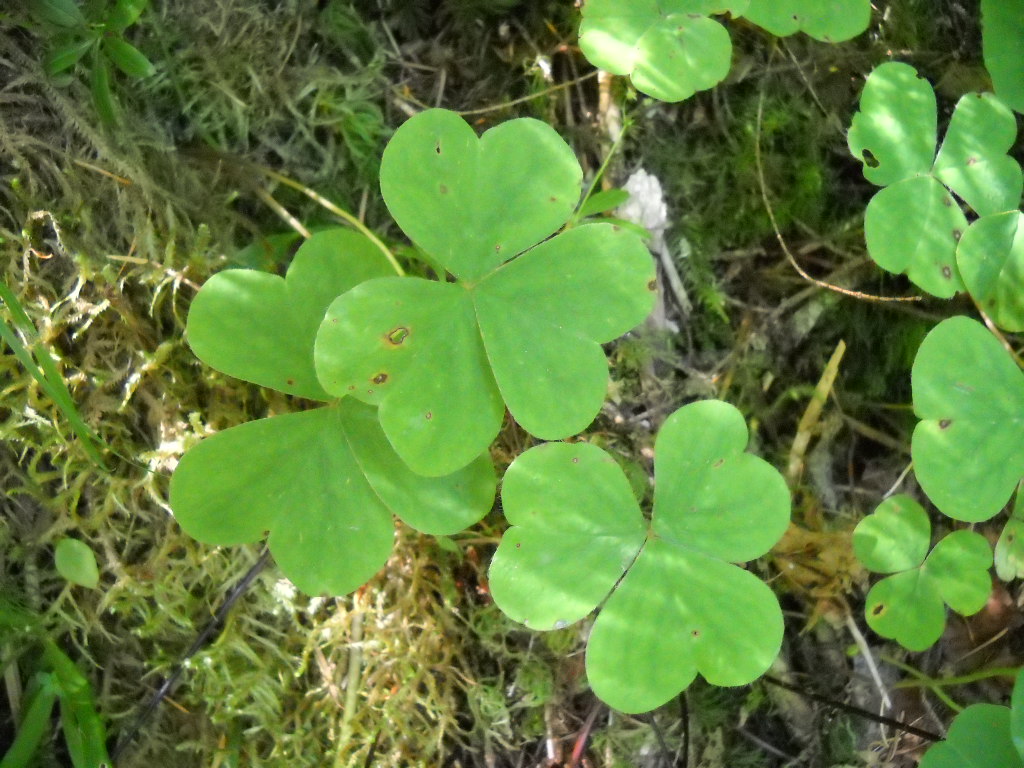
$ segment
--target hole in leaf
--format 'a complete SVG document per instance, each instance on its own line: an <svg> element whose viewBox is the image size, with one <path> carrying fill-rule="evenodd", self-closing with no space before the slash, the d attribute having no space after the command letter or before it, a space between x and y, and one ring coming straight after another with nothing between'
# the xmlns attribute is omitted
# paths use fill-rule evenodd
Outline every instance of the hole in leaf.
<svg viewBox="0 0 1024 768"><path fill-rule="evenodd" d="M382 372L374 376L372 380L374 384L381 384L385 383L388 379L388 373Z"/></svg>
<svg viewBox="0 0 1024 768"><path fill-rule="evenodd" d="M425 415L425 419L427 420L431 420L433 416L432 412L428 411Z"/></svg>
<svg viewBox="0 0 1024 768"><path fill-rule="evenodd" d="M502 249L502 245L500 244L496 244L494 248L495 253L500 253Z"/></svg>
<svg viewBox="0 0 1024 768"><path fill-rule="evenodd" d="M939 428L944 430L948 428L951 424L951 419L941 419L938 424Z"/></svg>
<svg viewBox="0 0 1024 768"><path fill-rule="evenodd" d="M882 615L886 610L885 604L879 604L875 606L871 609L872 615L876 617Z"/></svg>
<svg viewBox="0 0 1024 768"><path fill-rule="evenodd" d="M954 241L959 242L962 236L962 231L958 229L953 229L952 234Z"/></svg>
<svg viewBox="0 0 1024 768"><path fill-rule="evenodd" d="M404 327L400 326L386 334L386 339L392 344L397 346L402 344L409 334L409 330Z"/></svg>
<svg viewBox="0 0 1024 768"><path fill-rule="evenodd" d="M441 145L439 141L435 143L435 150L436 154L440 155L442 152Z"/></svg>
<svg viewBox="0 0 1024 768"><path fill-rule="evenodd" d="M516 548L519 549L522 547L521 542L517 542L515 545Z"/></svg>
<svg viewBox="0 0 1024 768"><path fill-rule="evenodd" d="M977 163L978 159L975 157L969 157L966 162L966 166L971 166Z"/></svg>
<svg viewBox="0 0 1024 768"><path fill-rule="evenodd" d="M695 629L690 632L691 636L695 639L700 638L701 634L700 630L696 629Z"/></svg>
<svg viewBox="0 0 1024 768"><path fill-rule="evenodd" d="M871 168L877 168L880 164L878 160L869 148L862 149L862 157L865 164L866 165Z"/></svg>
<svg viewBox="0 0 1024 768"><path fill-rule="evenodd" d="M941 270L944 278L950 279L952 275L952 271L950 266L944 265Z"/></svg>
<svg viewBox="0 0 1024 768"><path fill-rule="evenodd" d="M579 458L577 457L573 457L572 459L572 463L577 464L579 463Z"/></svg>

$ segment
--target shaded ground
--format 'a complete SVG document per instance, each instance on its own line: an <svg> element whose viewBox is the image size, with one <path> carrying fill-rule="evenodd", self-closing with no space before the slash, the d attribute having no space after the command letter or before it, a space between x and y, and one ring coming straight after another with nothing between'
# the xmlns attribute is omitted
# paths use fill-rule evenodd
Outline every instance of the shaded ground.
<svg viewBox="0 0 1024 768"><path fill-rule="evenodd" d="M322 207L257 170L268 167L316 190L390 238L399 236L376 194L376 163L391 130L425 104L468 110L480 129L517 115L551 121L576 149L588 174L598 168L611 143L598 80L574 47L576 12L565 3L509 0L393 0L275 4L224 0L149 9L129 36L159 67L147 81L114 80L122 118L115 130L102 128L82 77L59 89L41 73L44 33L17 10L0 13L0 231L3 274L56 354L80 410L114 456L109 472L96 467L69 434L62 416L8 350L0 347L0 505L0 587L5 603L25 605L90 678L114 744L261 550L205 548L180 534L166 506L168 475L183 450L214 431L291 407L284 397L230 379L199 365L181 337L190 298L208 275L232 263L281 269L281 259L259 239L289 228L264 202L267 193L306 225L334 221ZM754 151L760 140L766 194L793 256L814 277L872 295L906 296L909 284L880 274L865 258L860 225L870 190L845 147L845 133L864 74L894 51L939 85L947 112L961 93L982 85L974 4L904 0L879 10L870 33L849 44L831 47L797 37L778 42L740 21L729 26L738 51L729 81L678 106L649 102L615 79L605 92L632 124L612 170L618 184L640 166L661 179L671 214L666 246L692 308L669 292L662 318L609 348L615 385L592 437L639 471L649 471L652 438L667 413L693 398L716 396L738 405L751 425L755 450L781 469L792 465L795 529L759 568L783 596L788 639L773 674L838 700L878 711L877 692L856 649L866 579L850 556L848 531L900 479L909 459L909 366L929 325L953 310L937 303L880 304L821 290L800 277L781 251L765 207ZM587 691L582 669L583 626L537 636L508 622L488 600L485 567L502 528L498 511L449 546L403 528L387 568L353 596L327 600L299 595L270 567L240 599L220 636L192 659L179 686L146 724L116 765L244 766L569 766L574 745L590 734L580 766L686 765L733 766L910 765L919 741L764 683L728 691L696 683L681 700L640 719L608 711ZM888 686L905 677L904 663L933 677L1020 662L1018 613L1009 594L971 622L952 621L942 642L926 654L910 655L863 632ZM101 562L100 588L68 587L53 569L52 544L69 533L89 543ZM793 449L809 398L840 339L848 346L831 399L808 431L807 450ZM33 641L9 629L0 639L7 688L0 711L18 709L17 681L33 667ZM908 687L896 698L898 717L939 733L952 714L939 700ZM954 690L959 701L1000 700L1006 689L987 683ZM510 426L494 452L504 465L528 443ZM61 738L53 738L38 765L66 764ZM13 718L3 714L0 745L13 737Z"/></svg>

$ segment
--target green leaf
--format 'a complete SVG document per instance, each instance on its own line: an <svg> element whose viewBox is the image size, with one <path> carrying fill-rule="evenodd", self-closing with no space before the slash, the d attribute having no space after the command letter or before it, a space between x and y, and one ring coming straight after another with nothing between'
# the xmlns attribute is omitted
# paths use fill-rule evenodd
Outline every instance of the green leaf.
<svg viewBox="0 0 1024 768"><path fill-rule="evenodd" d="M48 76L53 77L73 67L87 53L97 44L97 38L89 37L68 44L48 54L44 61L44 70Z"/></svg>
<svg viewBox="0 0 1024 768"><path fill-rule="evenodd" d="M1019 486L1011 517L1006 523L996 544L994 556L995 568L997 575L1002 581L1007 582L1015 578L1024 577L1024 496Z"/></svg>
<svg viewBox="0 0 1024 768"><path fill-rule="evenodd" d="M90 547L80 540L69 538L63 538L57 543L54 554L56 570L68 581L92 589L97 587L99 580L99 573L94 554Z"/></svg>
<svg viewBox="0 0 1024 768"><path fill-rule="evenodd" d="M978 533L967 530L954 531L942 539L926 557L932 528L926 513L916 501L906 495L897 495L885 500L874 513L860 522L854 532L853 545L858 558L871 570L895 574L875 583L865 599L865 616L870 627L881 636L892 638L910 650L921 651L932 645L941 635L945 625L944 603L963 615L972 615L983 607L991 592L991 581L987 571L993 563L988 541Z"/></svg>
<svg viewBox="0 0 1024 768"><path fill-rule="evenodd" d="M128 27L135 23L149 4L149 0L117 0L107 17L106 24L109 29L119 32L123 32Z"/></svg>
<svg viewBox="0 0 1024 768"><path fill-rule="evenodd" d="M970 225L961 240L957 252L957 262L967 290L996 325L1013 332L1024 331L1024 226L1024 214L1017 211L982 217Z"/></svg>
<svg viewBox="0 0 1024 768"><path fill-rule="evenodd" d="M607 212L620 206L628 200L631 195L625 189L614 188L597 192L589 196L584 202L577 215L579 219Z"/></svg>
<svg viewBox="0 0 1024 768"><path fill-rule="evenodd" d="M587 651L587 676L595 693L613 708L636 713L657 707L686 687L698 673L715 685L742 685L756 678L771 664L780 647L783 627L780 609L772 591L751 573L732 564L760 556L779 539L789 522L789 493L781 476L763 460L743 452L749 436L741 415L725 402L709 401L687 405L666 420L656 444L656 485L652 523L647 526L626 478L613 458L592 445L552 443L528 451L514 461L503 480L503 507L511 525L500 543L490 569L491 592L500 608L517 621L538 629L562 628L606 602L595 620Z"/></svg>
<svg viewBox="0 0 1024 768"><path fill-rule="evenodd" d="M1017 674L1011 698L1010 728L1012 742L1020 758L1024 759L1024 667Z"/></svg>
<svg viewBox="0 0 1024 768"><path fill-rule="evenodd" d="M155 67L150 60L136 48L122 38L118 37L103 37L103 49L112 62L128 76L141 79L152 76L156 71Z"/></svg>
<svg viewBox="0 0 1024 768"><path fill-rule="evenodd" d="M30 9L33 15L41 21L57 26L72 29L70 28L86 27L87 21L80 8L75 0L30 0Z"/></svg>
<svg viewBox="0 0 1024 768"><path fill-rule="evenodd" d="M727 76L731 63L732 47L728 33L722 25L706 17L708 13L730 11L736 16L745 9L748 1L722 2L702 0L589 0L584 5L579 37L581 51L593 65L615 74L630 75L637 89L660 100L674 102L686 99L697 91L711 88Z"/></svg>
<svg viewBox="0 0 1024 768"><path fill-rule="evenodd" d="M95 48L93 57L90 84L93 103L101 120L106 126L111 127L117 124L117 110L113 94L110 85L110 73L107 59L98 55L99 48Z"/></svg>
<svg viewBox="0 0 1024 768"><path fill-rule="evenodd" d="M985 65L991 76L996 94L1004 102L1018 112L1024 112L1024 0L981 0L981 9L983 54Z"/></svg>
<svg viewBox="0 0 1024 768"><path fill-rule="evenodd" d="M1011 739L1011 710L1005 707L989 704L976 704L968 707L955 718L945 740L931 747L920 762L920 768L1021 768L1024 764Z"/></svg>
<svg viewBox="0 0 1024 768"><path fill-rule="evenodd" d="M171 480L170 504L185 533L213 545L231 545L258 540L269 530L269 546L284 574L306 593L347 594L364 583L387 561L394 537L392 514L427 534L444 535L455 533L480 519L492 504L495 481L493 468L484 456L452 476L431 479L412 474L393 451L381 431L372 408L348 399L338 405L250 422L207 438L183 456Z"/></svg>
<svg viewBox="0 0 1024 768"><path fill-rule="evenodd" d="M549 125L526 117L496 126L478 138L472 128L452 111L436 109L424 111L400 126L383 153L380 175L382 195L393 217L409 238L452 274L465 281L476 281L519 253L554 233L570 217L581 195L582 172L571 149Z"/></svg>
<svg viewBox="0 0 1024 768"><path fill-rule="evenodd" d="M777 36L784 37L802 31L811 37L826 42L839 42L853 38L865 31L870 23L871 9L870 0L750 0L749 9L742 15L750 21Z"/></svg>
<svg viewBox="0 0 1024 768"><path fill-rule="evenodd" d="M1005 505L1024 472L1024 376L1002 346L982 325L963 316L945 320L930 332L919 349L911 374L915 414L922 420L913 432L912 453L917 479L928 497L945 514L961 521L978 522L992 517Z"/></svg>
<svg viewBox="0 0 1024 768"><path fill-rule="evenodd" d="M885 269L905 274L921 288L943 298L965 289L956 263L956 247L966 228L966 219L950 190L981 216L1018 208L1023 181L1019 164L1005 153L1013 143L1016 131L1014 116L997 100L988 94L968 94L961 99L952 117L943 144L936 154L936 101L931 86L909 65L891 62L878 67L868 79L862 95L860 111L854 116L848 138L849 149L864 165L865 178L885 188L873 198L866 211L865 230L870 256Z"/></svg>
<svg viewBox="0 0 1024 768"><path fill-rule="evenodd" d="M327 307L336 296L369 279L394 273L378 249L365 237L353 231L339 228L318 232L300 246L284 278L255 270L231 269L219 273L207 281L192 301L185 333L195 354L210 366L226 374L283 392L315 400L328 400L332 397L319 385L313 365L314 339Z"/></svg>
<svg viewBox="0 0 1024 768"><path fill-rule="evenodd" d="M230 266L248 269L265 270L274 270L287 259L294 249L295 244L301 240L302 236L295 231L273 234L258 237L255 241L241 249L228 258L228 262Z"/></svg>
<svg viewBox="0 0 1024 768"><path fill-rule="evenodd" d="M317 336L314 358L322 388L336 397L348 394L380 407L381 424L398 453L415 471L432 476L450 473L484 451L500 429L505 403L522 428L544 439L560 439L584 430L601 408L608 384L607 362L600 346L641 323L653 304L653 262L640 238L618 226L604 223L574 227L536 245L569 217L579 196L580 169L567 145L534 120L514 120L485 133L479 142L462 119L434 109L414 117L399 129L385 153L380 177L389 206L415 242L460 279L455 284L407 277L372 280L333 301ZM516 172L502 187L494 169L510 169ZM488 200L496 208L485 215L474 200ZM534 178L522 183L519 169L527 167ZM440 182L422 171L426 167L441 173ZM530 201L542 200L541 211L531 211ZM462 206L449 207L452 195L464 201ZM521 147L533 148L534 156L523 158Z"/></svg>

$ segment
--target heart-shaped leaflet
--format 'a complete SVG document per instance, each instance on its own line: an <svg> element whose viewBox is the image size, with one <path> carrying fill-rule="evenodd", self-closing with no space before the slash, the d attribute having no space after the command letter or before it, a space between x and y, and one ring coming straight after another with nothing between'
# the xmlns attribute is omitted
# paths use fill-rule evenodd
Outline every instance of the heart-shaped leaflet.
<svg viewBox="0 0 1024 768"><path fill-rule="evenodd" d="M382 192L397 222L437 267L457 277L456 283L415 278L384 278L364 283L331 303L316 339L315 360L319 381L329 394L352 396L378 406L381 425L399 455L417 472L430 476L451 473L484 451L500 429L505 404L524 429L544 439L559 439L586 429L601 407L608 384L607 361L600 346L640 323L652 307L655 286L653 262L639 236L611 224L590 224L572 228L546 240L571 214L580 196L581 171L570 149L550 127L533 119L511 120L478 136L460 117L446 110L428 110L404 123L385 151L381 168Z"/></svg>

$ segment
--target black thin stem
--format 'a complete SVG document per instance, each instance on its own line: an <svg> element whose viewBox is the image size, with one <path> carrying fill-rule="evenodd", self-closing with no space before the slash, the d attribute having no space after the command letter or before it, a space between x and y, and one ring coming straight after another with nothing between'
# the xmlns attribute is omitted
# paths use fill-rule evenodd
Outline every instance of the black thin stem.
<svg viewBox="0 0 1024 768"><path fill-rule="evenodd" d="M182 677L187 661L210 642L221 627L232 607L251 585L257 576L270 561L269 549L265 549L257 560L237 583L215 613L211 621L206 625L186 651L184 655L160 687L150 698L125 734L119 740L111 753L111 759L116 760L125 747L131 743L165 697L169 695Z"/></svg>

